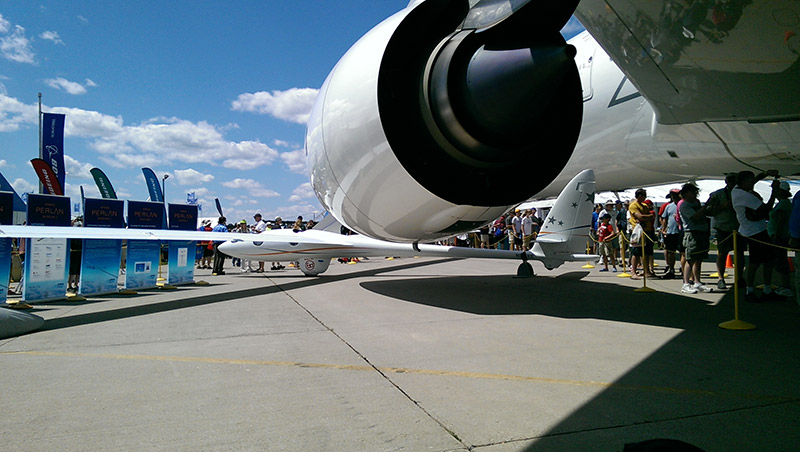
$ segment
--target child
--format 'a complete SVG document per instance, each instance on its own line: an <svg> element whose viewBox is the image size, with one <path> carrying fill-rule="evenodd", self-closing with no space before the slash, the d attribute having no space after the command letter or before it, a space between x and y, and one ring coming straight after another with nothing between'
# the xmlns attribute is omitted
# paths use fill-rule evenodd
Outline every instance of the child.
<svg viewBox="0 0 800 452"><path fill-rule="evenodd" d="M613 255L612 239L613 241L616 237L614 228L610 223L611 216L608 212L600 218L602 222L598 225L597 234L599 246L599 252L603 260L604 268L598 271L605 272L609 271L608 264L609 257ZM612 259L613 271L617 273L616 259Z"/></svg>

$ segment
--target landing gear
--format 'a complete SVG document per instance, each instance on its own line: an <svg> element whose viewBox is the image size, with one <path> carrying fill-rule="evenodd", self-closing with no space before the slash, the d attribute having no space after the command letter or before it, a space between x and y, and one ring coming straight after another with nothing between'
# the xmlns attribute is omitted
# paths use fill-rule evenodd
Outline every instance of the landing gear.
<svg viewBox="0 0 800 452"><path fill-rule="evenodd" d="M532 266L528 261L527 252L521 252L520 256L523 262L518 266L517 273L513 278L529 278L535 275Z"/></svg>

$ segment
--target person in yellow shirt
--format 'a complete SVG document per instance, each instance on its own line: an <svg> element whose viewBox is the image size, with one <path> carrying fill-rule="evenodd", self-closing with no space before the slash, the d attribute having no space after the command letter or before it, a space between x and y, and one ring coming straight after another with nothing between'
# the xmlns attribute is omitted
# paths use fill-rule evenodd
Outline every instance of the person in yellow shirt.
<svg viewBox="0 0 800 452"><path fill-rule="evenodd" d="M637 224L641 224L643 232L639 246L633 246L631 250L631 265L632 279L638 279L637 268L641 262L644 273L649 277L655 277L653 269L653 241L655 237L655 232L654 223L655 215L651 206L646 203L647 193L645 189L641 188L635 192L635 200L629 204L630 222L631 227L635 228ZM646 261L642 261L642 255L643 247L646 257Z"/></svg>

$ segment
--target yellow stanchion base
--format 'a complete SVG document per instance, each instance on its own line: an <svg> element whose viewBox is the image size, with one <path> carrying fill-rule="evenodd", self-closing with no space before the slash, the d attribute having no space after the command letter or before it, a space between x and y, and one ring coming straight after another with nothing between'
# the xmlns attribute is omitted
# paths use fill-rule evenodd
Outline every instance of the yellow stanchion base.
<svg viewBox="0 0 800 452"><path fill-rule="evenodd" d="M157 281L166 281L166 278L160 277L159 278L158 276Z"/></svg>
<svg viewBox="0 0 800 452"><path fill-rule="evenodd" d="M709 275L709 276L713 278L717 278L719 277L719 273L717 272L715 272ZM729 275L726 273L724 273L723 276L723 278L727 278Z"/></svg>
<svg viewBox="0 0 800 452"><path fill-rule="evenodd" d="M356 264L359 262L354 261L350 261L346 264L353 265L351 264Z"/></svg>
<svg viewBox="0 0 800 452"><path fill-rule="evenodd" d="M119 290L118 293L120 295L137 295L138 293L137 291L130 289L121 289L123 290Z"/></svg>
<svg viewBox="0 0 800 452"><path fill-rule="evenodd" d="M196 281L195 280L194 285L202 286L206 286L210 284L208 282L203 280L198 280L200 281Z"/></svg>
<svg viewBox="0 0 800 452"><path fill-rule="evenodd" d="M21 310L27 309L31 309L34 307L29 304L22 302L7 302L6 305L7 308Z"/></svg>
<svg viewBox="0 0 800 452"><path fill-rule="evenodd" d="M67 292L66 297L68 301L85 301L88 299L87 298L81 295L79 295L75 293L68 293Z"/></svg>
<svg viewBox="0 0 800 452"><path fill-rule="evenodd" d="M643 293L649 293L658 292L654 289L649 287L643 286L645 287L641 287L634 290L634 292Z"/></svg>
<svg viewBox="0 0 800 452"><path fill-rule="evenodd" d="M735 330L751 330L756 328L756 326L747 322L739 320L733 320L721 323L718 326L724 329Z"/></svg>
<svg viewBox="0 0 800 452"><path fill-rule="evenodd" d="M587 269L592 269L596 267L589 262L586 262L588 263L580 268Z"/></svg>
<svg viewBox="0 0 800 452"><path fill-rule="evenodd" d="M616 275L617 277L624 278L630 278L632 275L628 273L623 271L622 273Z"/></svg>
<svg viewBox="0 0 800 452"><path fill-rule="evenodd" d="M386 257L385 260L394 260L394 257Z"/></svg>

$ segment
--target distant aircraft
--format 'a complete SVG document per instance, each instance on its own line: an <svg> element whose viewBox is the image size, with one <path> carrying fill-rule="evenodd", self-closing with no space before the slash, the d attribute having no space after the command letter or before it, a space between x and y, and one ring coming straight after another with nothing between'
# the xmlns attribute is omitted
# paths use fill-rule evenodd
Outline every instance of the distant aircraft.
<svg viewBox="0 0 800 452"><path fill-rule="evenodd" d="M366 34L340 59L322 86L307 127L306 148L310 179L320 201L344 226L374 238L398 242L429 241L477 228L533 196L553 196L581 168L595 168L599 191L709 177L721 178L726 171L774 169L785 175L800 174L800 21L800 5L797 1L733 0L726 2L678 2L663 0L595 0L550 2L522 0L416 0ZM589 30L566 43L559 32L573 12Z"/></svg>
<svg viewBox="0 0 800 452"><path fill-rule="evenodd" d="M0 226L0 238L66 238L150 240L208 240L227 241L218 248L228 255L254 260L291 262L298 261L300 270L306 275L315 276L327 270L331 259L336 257L391 256L405 257L419 256L508 259L521 260L518 276L529 276L534 274L528 260L539 260L549 269L556 268L566 261L585 260L594 257L580 253L585 249L591 215L594 206L595 180L593 170L584 170L570 181L559 196L544 223L531 251L524 252L418 244L405 244L382 241L359 235L346 236L326 231L310 230L297 232L287 229L266 231L260 234L246 234L194 231L56 227L40 226Z"/></svg>

